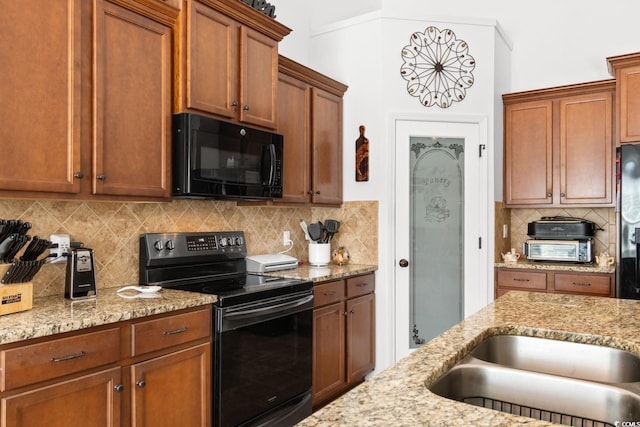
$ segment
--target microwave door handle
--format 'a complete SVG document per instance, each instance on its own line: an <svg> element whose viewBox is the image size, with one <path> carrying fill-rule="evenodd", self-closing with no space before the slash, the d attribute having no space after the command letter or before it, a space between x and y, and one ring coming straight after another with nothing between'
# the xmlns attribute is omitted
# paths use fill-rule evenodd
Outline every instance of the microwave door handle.
<svg viewBox="0 0 640 427"><path fill-rule="evenodd" d="M265 162L264 156L267 151L269 156L268 169L269 167L267 184L271 186L274 184L275 176L275 172L276 152L274 144L269 144L269 147L263 147L262 156L262 164L264 168Z"/></svg>

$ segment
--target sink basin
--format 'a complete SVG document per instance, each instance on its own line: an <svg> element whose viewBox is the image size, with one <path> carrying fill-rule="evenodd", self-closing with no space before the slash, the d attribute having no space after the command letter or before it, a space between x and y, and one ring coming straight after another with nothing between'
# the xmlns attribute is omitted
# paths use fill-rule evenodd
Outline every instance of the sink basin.
<svg viewBox="0 0 640 427"><path fill-rule="evenodd" d="M613 426L618 422L640 420L640 358L629 352L609 347L513 335L498 335L486 339L477 346L462 360L429 387L431 391L443 397L504 412L566 425Z"/></svg>
<svg viewBox="0 0 640 427"><path fill-rule="evenodd" d="M478 359L508 367L587 380L612 383L640 381L640 358L632 353L611 347L532 337L512 335L498 335L487 338L471 351L471 355Z"/></svg>
<svg viewBox="0 0 640 427"><path fill-rule="evenodd" d="M615 421L640 421L640 396L628 390L611 385L509 368L497 365L469 363L456 365L430 387L431 391L441 396L463 402L500 411L565 425L591 425L598 426L615 425Z"/></svg>

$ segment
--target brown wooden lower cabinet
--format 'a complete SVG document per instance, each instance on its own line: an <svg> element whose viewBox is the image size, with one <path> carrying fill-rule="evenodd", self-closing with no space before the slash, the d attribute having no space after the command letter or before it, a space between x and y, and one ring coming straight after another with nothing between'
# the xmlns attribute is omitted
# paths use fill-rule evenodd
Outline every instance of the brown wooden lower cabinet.
<svg viewBox="0 0 640 427"><path fill-rule="evenodd" d="M496 298L511 290L521 290L539 292L600 296L615 297L615 280L614 273L578 272L572 272L552 270L540 270L505 268L500 267L495 269L495 294Z"/></svg>
<svg viewBox="0 0 640 427"><path fill-rule="evenodd" d="M314 310L313 377L313 405L316 409L362 382L365 376L375 368L375 297L374 292L375 284L374 273L350 278L316 284L314 288L315 305Z"/></svg>
<svg viewBox="0 0 640 427"><path fill-rule="evenodd" d="M208 427L211 423L211 306L205 306L106 326L0 346L0 427L55 427L82 426L95 427L144 426Z"/></svg>
<svg viewBox="0 0 640 427"><path fill-rule="evenodd" d="M6 427L20 427L24 426L35 427L101 426L108 427L121 425L120 412L121 400L119 395L114 392L114 387L121 383L121 371L118 367L78 377L47 386L37 387L6 397L2 399L2 419L1 426Z"/></svg>

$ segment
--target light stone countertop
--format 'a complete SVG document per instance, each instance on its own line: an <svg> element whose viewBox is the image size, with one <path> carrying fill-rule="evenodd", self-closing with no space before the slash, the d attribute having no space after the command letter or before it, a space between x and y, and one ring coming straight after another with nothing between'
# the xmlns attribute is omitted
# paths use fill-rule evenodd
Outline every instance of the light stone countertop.
<svg viewBox="0 0 640 427"><path fill-rule="evenodd" d="M214 303L218 298L214 295L201 294L164 288L156 294L146 297L136 292L128 291L123 294L116 293L119 288L98 289L98 296L94 299L72 301L60 296L52 296L33 299L33 309L0 316L0 345L103 325ZM350 264L342 266L331 264L326 267L314 267L304 265L294 269L277 271L267 274L273 276L309 280L316 282L343 278L376 271L377 266ZM127 295L135 298L125 298Z"/></svg>
<svg viewBox="0 0 640 427"><path fill-rule="evenodd" d="M29 310L0 316L0 344L4 344L97 326L204 305L213 303L217 300L216 296L168 289L163 289L149 297L141 297L138 292L125 291L124 296L139 296L135 298L126 298L116 292L119 288L98 289L98 296L93 299L72 301L60 296L52 296L33 299L33 308Z"/></svg>
<svg viewBox="0 0 640 427"><path fill-rule="evenodd" d="M339 265L331 263L325 267L315 267L308 264L304 264L298 267L293 269L273 271L263 275L282 277L292 279L310 280L313 282L320 282L332 280L336 280L347 277L370 273L376 271L378 266L362 264L351 264Z"/></svg>
<svg viewBox="0 0 640 427"><path fill-rule="evenodd" d="M427 343L393 366L378 374L302 421L299 425L308 427L351 426L511 426L515 425L548 426L552 423L508 414L447 399L432 393L426 388L459 361L476 345L486 337L498 334L516 334L611 346L640 355L640 301L598 297L511 291L486 307Z"/></svg>

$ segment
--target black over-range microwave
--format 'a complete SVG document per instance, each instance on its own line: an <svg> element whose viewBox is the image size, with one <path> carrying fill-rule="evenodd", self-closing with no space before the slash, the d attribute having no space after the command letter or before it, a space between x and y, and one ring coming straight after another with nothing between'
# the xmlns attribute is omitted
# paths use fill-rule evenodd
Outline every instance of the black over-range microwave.
<svg viewBox="0 0 640 427"><path fill-rule="evenodd" d="M283 136L273 133L190 113L177 113L173 117L172 154L172 195L176 198L245 199L273 199L282 198Z"/></svg>

